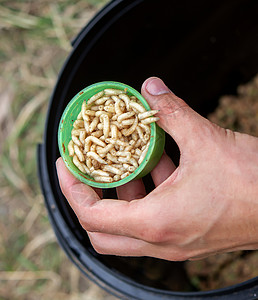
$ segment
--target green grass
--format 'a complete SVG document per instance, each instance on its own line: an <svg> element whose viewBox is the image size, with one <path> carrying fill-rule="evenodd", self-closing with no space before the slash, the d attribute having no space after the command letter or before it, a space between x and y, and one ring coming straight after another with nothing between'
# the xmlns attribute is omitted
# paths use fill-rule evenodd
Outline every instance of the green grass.
<svg viewBox="0 0 258 300"><path fill-rule="evenodd" d="M48 220L37 177L36 158L36 147L42 140L46 113L49 99L55 84L60 69L71 49L70 41L100 8L109 1L105 0L72 1L64 0L53 1L47 0L34 1L24 0L1 0L0 5L0 62L1 66L0 91L0 195L1 202L0 209L0 299L87 299L88 295L87 289L97 291L93 299L108 299L106 294L101 291L80 275L79 271L68 260L58 244Z"/></svg>

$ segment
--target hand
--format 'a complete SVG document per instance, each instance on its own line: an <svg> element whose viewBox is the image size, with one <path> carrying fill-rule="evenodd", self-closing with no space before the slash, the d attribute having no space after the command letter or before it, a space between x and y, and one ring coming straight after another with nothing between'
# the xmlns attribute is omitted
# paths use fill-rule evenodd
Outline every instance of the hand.
<svg viewBox="0 0 258 300"><path fill-rule="evenodd" d="M119 200L107 199L101 199L101 192L81 183L70 174L60 158L57 162L57 168L61 188L83 227L87 231L93 247L100 253L127 256L150 256L175 261L201 258L212 254L237 250L258 249L258 138L220 128L195 112L181 99L176 96L157 78L150 78L142 85L142 93L152 108L160 110L158 114L160 118L158 123L178 144L180 151L180 163L177 169L166 153L151 174L156 187L152 192L147 195L141 180L131 182L117 189Z"/></svg>

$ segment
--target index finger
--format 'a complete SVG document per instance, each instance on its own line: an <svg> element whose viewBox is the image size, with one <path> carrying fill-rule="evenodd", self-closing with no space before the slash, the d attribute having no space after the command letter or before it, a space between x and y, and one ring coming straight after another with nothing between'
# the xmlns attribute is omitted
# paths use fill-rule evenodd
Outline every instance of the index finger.
<svg viewBox="0 0 258 300"><path fill-rule="evenodd" d="M78 181L67 169L63 161L58 159L57 164L57 170L60 184L62 191L78 218L83 228L88 231L93 232L100 232L137 238L144 239L145 233L149 231L154 218L152 212L158 213L154 206L159 206L155 200L153 206L153 202L150 210L146 209L148 206L146 197L138 200L133 200L129 202L125 200L104 199L102 200L92 188Z"/></svg>

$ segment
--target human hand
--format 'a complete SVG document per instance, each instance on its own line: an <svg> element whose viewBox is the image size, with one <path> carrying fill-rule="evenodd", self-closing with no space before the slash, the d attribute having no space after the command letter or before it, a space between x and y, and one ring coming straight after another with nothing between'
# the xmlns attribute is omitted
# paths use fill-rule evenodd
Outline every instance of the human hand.
<svg viewBox="0 0 258 300"><path fill-rule="evenodd" d="M162 158L151 174L156 188L147 195L141 180L136 180L116 189L120 200L108 199L101 199L101 191L90 187L82 183L72 176L66 168L60 157L57 162L57 170L61 188L83 227L87 231L93 247L100 253L127 256L150 256L175 261L201 258L212 254L237 250L245 250L258 249L258 138L220 128L195 112L182 100L174 95L163 83L160 79L150 78L143 83L142 93L152 108L160 110L158 114L160 118L158 123L178 144L180 151L180 162L177 168L165 153Z"/></svg>

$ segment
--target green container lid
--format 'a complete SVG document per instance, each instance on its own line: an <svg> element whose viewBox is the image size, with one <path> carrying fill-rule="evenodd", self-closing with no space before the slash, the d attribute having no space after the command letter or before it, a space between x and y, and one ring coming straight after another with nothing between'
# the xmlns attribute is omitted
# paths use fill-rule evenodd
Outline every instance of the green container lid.
<svg viewBox="0 0 258 300"><path fill-rule="evenodd" d="M71 139L71 132L73 128L73 124L81 110L81 107L84 100L87 102L90 97L99 92L107 88L111 88L123 90L126 88L128 96L136 96L146 109L146 110L150 110L148 103L140 93L128 85L122 83L110 81L105 81L94 84L87 87L82 90L76 95L71 100L64 111L59 124L58 137L58 144L60 153L69 171L78 179L85 184L95 187L104 189L117 187L136 179L140 178L148 174L156 165L160 159L163 153L165 142L165 132L155 123L150 124L151 129L150 144L146 155L143 161L134 172L123 179L110 183L97 182L90 176L81 172L74 164L68 152L68 144Z"/></svg>

